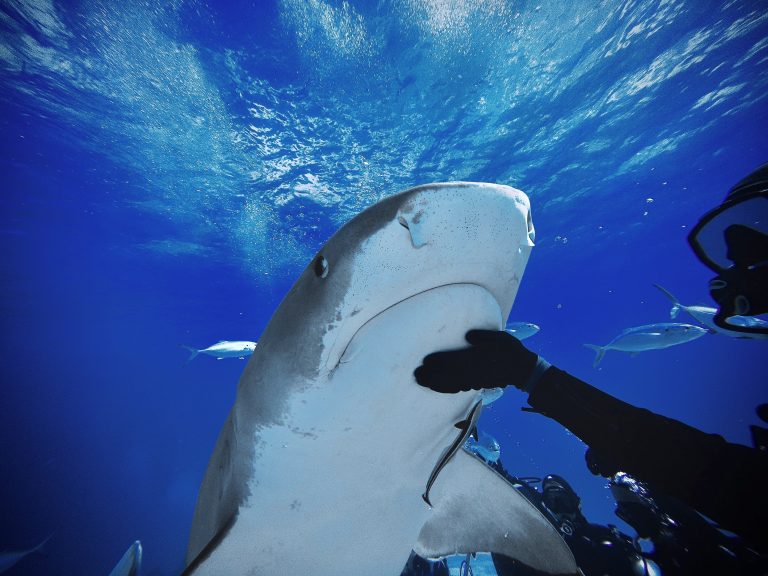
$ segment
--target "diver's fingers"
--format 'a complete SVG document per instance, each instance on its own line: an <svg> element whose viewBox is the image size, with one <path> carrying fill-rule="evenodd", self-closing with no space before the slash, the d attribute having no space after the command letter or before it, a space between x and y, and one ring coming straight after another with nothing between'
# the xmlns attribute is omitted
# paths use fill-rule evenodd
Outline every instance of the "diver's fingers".
<svg viewBox="0 0 768 576"><path fill-rule="evenodd" d="M510 337L515 338L504 331L479 329L472 329L466 333L465 338L471 345L495 344L508 342Z"/></svg>

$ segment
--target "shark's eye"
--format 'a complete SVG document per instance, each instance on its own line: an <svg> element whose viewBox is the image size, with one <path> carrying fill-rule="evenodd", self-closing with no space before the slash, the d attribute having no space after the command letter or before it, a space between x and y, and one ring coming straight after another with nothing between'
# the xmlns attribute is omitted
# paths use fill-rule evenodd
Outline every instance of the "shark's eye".
<svg viewBox="0 0 768 576"><path fill-rule="evenodd" d="M323 255L318 255L315 260L313 268L316 276L320 278L324 278L327 276L329 267L327 259Z"/></svg>

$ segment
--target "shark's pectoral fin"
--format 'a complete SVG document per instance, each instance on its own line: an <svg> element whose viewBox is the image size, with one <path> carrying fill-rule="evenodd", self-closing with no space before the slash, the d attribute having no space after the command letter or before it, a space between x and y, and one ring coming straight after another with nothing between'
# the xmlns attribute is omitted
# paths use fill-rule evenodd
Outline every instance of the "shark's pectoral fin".
<svg viewBox="0 0 768 576"><path fill-rule="evenodd" d="M491 552L504 555L545 574L579 574L573 555L553 525L504 477L462 449L446 466L432 489L431 498L433 509L431 516L422 528L414 551L422 557L438 558L454 554L464 554L478 552Z"/></svg>

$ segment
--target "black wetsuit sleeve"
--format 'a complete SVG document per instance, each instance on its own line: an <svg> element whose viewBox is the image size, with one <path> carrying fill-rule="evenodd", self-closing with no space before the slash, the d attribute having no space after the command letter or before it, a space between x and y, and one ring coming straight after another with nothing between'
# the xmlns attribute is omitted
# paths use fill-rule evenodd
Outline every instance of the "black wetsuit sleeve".
<svg viewBox="0 0 768 576"><path fill-rule="evenodd" d="M681 500L712 519L725 528L739 534L764 552L768 546L768 534L764 528L765 517L768 512L768 455L750 447L726 442L721 436L705 433L683 423L625 403L552 366L544 373L527 401L537 411L559 422L589 446L588 463L593 473L609 476L620 470L629 473L653 488Z"/></svg>

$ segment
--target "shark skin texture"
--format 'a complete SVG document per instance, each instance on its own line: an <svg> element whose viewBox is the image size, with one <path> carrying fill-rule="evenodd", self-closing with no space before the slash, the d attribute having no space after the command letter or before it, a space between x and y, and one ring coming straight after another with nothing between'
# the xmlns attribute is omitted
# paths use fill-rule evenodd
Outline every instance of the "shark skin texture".
<svg viewBox="0 0 768 576"><path fill-rule="evenodd" d="M418 187L383 200L351 220L332 237L302 273L273 316L239 382L236 401L219 436L198 496L184 574L246 576L353 573L388 576L399 573L413 548L431 558L454 552L494 551L519 560L546 574L576 574L574 558L554 528L502 477L460 449L434 478L429 507L422 497L429 477L461 432L454 426L467 418L480 399L478 391L442 395L417 385L412 373L423 357L434 350L462 347L469 328L502 329L513 303L534 239L528 197L512 187L476 183L442 183Z"/></svg>

